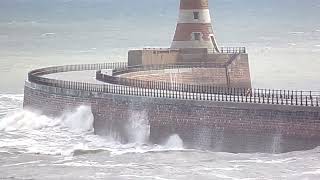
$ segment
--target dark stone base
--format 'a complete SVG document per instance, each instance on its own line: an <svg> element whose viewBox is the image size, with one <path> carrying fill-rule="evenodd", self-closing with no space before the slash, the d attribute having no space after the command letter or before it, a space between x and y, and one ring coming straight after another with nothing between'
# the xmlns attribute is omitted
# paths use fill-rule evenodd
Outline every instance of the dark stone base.
<svg viewBox="0 0 320 180"><path fill-rule="evenodd" d="M295 151L309 150L320 146L320 139L316 138L287 137L280 134L257 134L242 132L238 132L229 130L213 129L204 126L202 127L194 127L192 128L188 127L188 130L163 126L157 126L151 128L151 132L150 139L152 143L159 144L164 144L172 134L178 134L183 141L185 148L194 149L208 150L221 152L240 153L284 153L288 152ZM160 133L163 136L159 136Z"/></svg>

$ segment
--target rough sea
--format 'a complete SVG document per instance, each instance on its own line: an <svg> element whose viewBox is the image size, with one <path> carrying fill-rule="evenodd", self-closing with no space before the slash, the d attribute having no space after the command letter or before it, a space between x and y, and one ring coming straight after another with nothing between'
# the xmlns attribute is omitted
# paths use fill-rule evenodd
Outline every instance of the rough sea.
<svg viewBox="0 0 320 180"><path fill-rule="evenodd" d="M128 50L145 47L169 47L175 28L178 12L178 0L141 0L137 1L127 0L0 0L0 179L12 180L31 179L43 180L58 179L110 179L120 180L135 179L158 180L190 179L263 180L280 180L284 179L303 180L320 180L320 147L312 150L279 154L236 154L185 149L179 136L173 134L166 143L158 145L148 144L145 137L148 136L148 125L139 116L133 117L128 129L132 135L132 143L122 144L113 138L94 135L92 126L93 118L89 107L80 107L61 117L53 119L39 114L36 110L30 111L22 110L23 96L23 86L29 70L50 65L126 61ZM272 0L264 1L242 0L210 0L210 8L217 40L220 46L246 46L249 53L251 70L254 88L265 88L320 91L319 77L320 71L320 0Z"/></svg>

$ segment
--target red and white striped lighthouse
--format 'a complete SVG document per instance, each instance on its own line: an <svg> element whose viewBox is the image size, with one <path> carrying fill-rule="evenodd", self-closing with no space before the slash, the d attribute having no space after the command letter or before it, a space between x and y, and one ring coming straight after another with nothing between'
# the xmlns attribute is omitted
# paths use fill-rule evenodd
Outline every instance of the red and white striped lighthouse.
<svg viewBox="0 0 320 180"><path fill-rule="evenodd" d="M171 47L172 49L195 48L207 48L214 52L219 52L215 39L213 29L211 23L211 19L208 4L208 0L180 0L180 8L179 17L174 37Z"/></svg>

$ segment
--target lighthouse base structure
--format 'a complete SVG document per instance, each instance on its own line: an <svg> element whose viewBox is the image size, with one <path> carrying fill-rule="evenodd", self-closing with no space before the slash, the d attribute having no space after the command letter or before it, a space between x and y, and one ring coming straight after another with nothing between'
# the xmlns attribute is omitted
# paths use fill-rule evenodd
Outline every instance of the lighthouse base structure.
<svg viewBox="0 0 320 180"><path fill-rule="evenodd" d="M227 48L227 50L222 49L222 53L211 53L205 48L190 48L188 49L153 49L133 50L128 52L128 66L137 66L144 65L142 66L155 65L167 65L169 64L185 66L194 66L208 64L208 69L194 69L190 72L183 71L185 72L178 71L176 74L174 71L165 73L161 72L151 72L152 76L145 73L141 73L127 74L124 76L144 80L149 79L153 79L167 81L178 83L210 85L214 86L234 88L251 88L251 80L248 56L244 48Z"/></svg>

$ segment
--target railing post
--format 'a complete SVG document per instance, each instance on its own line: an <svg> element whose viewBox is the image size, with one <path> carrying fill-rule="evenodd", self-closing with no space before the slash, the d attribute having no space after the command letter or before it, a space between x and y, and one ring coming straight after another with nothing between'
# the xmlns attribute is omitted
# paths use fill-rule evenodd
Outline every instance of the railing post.
<svg viewBox="0 0 320 180"><path fill-rule="evenodd" d="M168 91L167 86L167 82L164 82L164 87L165 93L165 97L168 98Z"/></svg>
<svg viewBox="0 0 320 180"><path fill-rule="evenodd" d="M286 105L290 104L288 102L288 100L290 95L290 91L288 90L286 97Z"/></svg>
<svg viewBox="0 0 320 180"><path fill-rule="evenodd" d="M283 99L282 90L280 90L280 95L281 105L283 105Z"/></svg>
<svg viewBox="0 0 320 180"><path fill-rule="evenodd" d="M260 94L260 89L258 89L258 96L259 100L258 98L258 103L261 103Z"/></svg>
<svg viewBox="0 0 320 180"><path fill-rule="evenodd" d="M201 86L202 85L197 85L197 97L196 95L197 99L197 100L201 100L202 99Z"/></svg>
<svg viewBox="0 0 320 180"><path fill-rule="evenodd" d="M161 97L165 98L165 92L164 88L161 89L160 93ZM163 88L163 81L162 83L161 81L161 85Z"/></svg>
<svg viewBox="0 0 320 180"><path fill-rule="evenodd" d="M310 91L310 94L311 106L314 106L313 100L312 91Z"/></svg>
<svg viewBox="0 0 320 180"><path fill-rule="evenodd" d="M301 107L303 104L303 92L301 90L301 97L300 95L301 101Z"/></svg>
<svg viewBox="0 0 320 180"><path fill-rule="evenodd" d="M173 97L174 99L177 98L177 90L176 92L175 87L174 85L172 92Z"/></svg>
<svg viewBox="0 0 320 180"><path fill-rule="evenodd" d="M245 94L245 101L247 104L248 100L247 93L245 92L244 96ZM250 100L251 102L251 97ZM251 93L250 94L251 96Z"/></svg>
<svg viewBox="0 0 320 180"><path fill-rule="evenodd" d="M233 88L232 92L233 90L232 94L233 98L233 102L236 102L236 88Z"/></svg>
<svg viewBox="0 0 320 180"><path fill-rule="evenodd" d="M294 97L293 91L291 91L290 100L291 105L293 105L293 95Z"/></svg>
<svg viewBox="0 0 320 180"><path fill-rule="evenodd" d="M189 99L188 93L189 93L191 92L187 90L187 91L184 92L185 94L186 99ZM186 88L188 88L188 85L185 85Z"/></svg>
<svg viewBox="0 0 320 180"><path fill-rule="evenodd" d="M299 92L295 91L295 98L296 104L294 105L298 105L298 93Z"/></svg>
<svg viewBox="0 0 320 180"><path fill-rule="evenodd" d="M156 82L157 89L156 87L157 98L158 96L159 98L159 82Z"/></svg>
<svg viewBox="0 0 320 180"><path fill-rule="evenodd" d="M272 96L271 99L272 97L271 101L272 99L272 104L274 104L274 88L272 91Z"/></svg>
<svg viewBox="0 0 320 180"><path fill-rule="evenodd" d="M276 90L276 103L279 104L279 92L280 91Z"/></svg>
<svg viewBox="0 0 320 180"><path fill-rule="evenodd" d="M240 102L239 92L239 88L237 88L237 94L236 92L237 96L237 102Z"/></svg>
<svg viewBox="0 0 320 180"><path fill-rule="evenodd" d="M265 98L267 91L268 90L264 89L263 98L263 104L265 104Z"/></svg>
<svg viewBox="0 0 320 180"><path fill-rule="evenodd" d="M252 95L254 98L254 103L256 103L256 97L255 99L256 93L256 89L253 89L253 93L250 93L250 103L252 103Z"/></svg>

